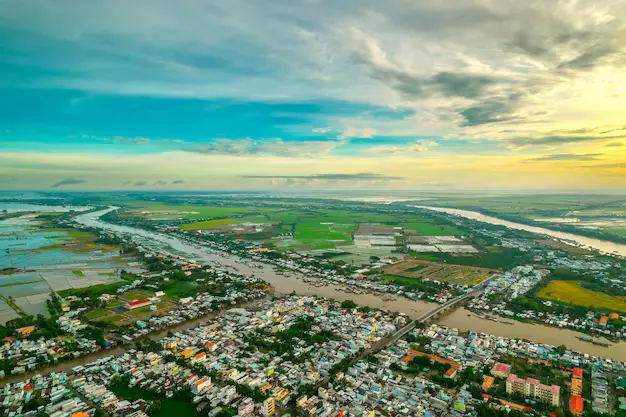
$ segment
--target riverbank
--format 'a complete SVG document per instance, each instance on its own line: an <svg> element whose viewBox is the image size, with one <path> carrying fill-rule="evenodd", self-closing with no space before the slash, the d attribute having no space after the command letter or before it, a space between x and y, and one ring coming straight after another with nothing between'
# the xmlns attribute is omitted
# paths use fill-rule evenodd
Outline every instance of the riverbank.
<svg viewBox="0 0 626 417"><path fill-rule="evenodd" d="M152 247L157 250L193 259L208 264L212 263L232 268L236 272L246 275L253 275L269 283L278 293L289 294L295 291L298 295L313 295L340 300L351 300L360 305L364 305L374 308L402 312L413 318L419 317L423 313L433 308L435 304L421 300L415 301L402 297L398 297L393 300L382 300L382 294L363 293L359 294L340 291L336 289L339 284L328 281L321 285L304 282L305 276L296 272L278 272L276 267L270 264L250 261L228 253L187 241L182 238L159 232L108 223L99 219L102 215L118 208L111 208L98 212L94 212L75 217L76 221L87 226L140 238L139 244Z"/></svg>
<svg viewBox="0 0 626 417"><path fill-rule="evenodd" d="M573 330L557 328L545 325L520 322L516 321L512 324L500 321L494 321L480 318L465 308L460 308L437 320L437 324L455 328L464 331L472 331L510 338L524 339L532 342L546 344L555 346L564 345L569 349L578 352L595 356L606 357L626 363L626 342L618 342L605 347L581 340L577 337L585 334Z"/></svg>
<svg viewBox="0 0 626 417"><path fill-rule="evenodd" d="M234 268L237 272L256 276L268 282L279 293L288 294L294 291L300 295L313 295L340 300L351 300L360 305L403 313L412 318L416 318L431 309L436 305L423 301L414 301L401 297L394 300L384 301L379 295L346 293L337 291L335 285L315 286L304 282L301 274L284 272L278 273L272 265L264 264L254 267L238 257L227 253L185 242L178 237L125 226L120 226L104 222L98 218L111 209L100 212L96 212L78 216L85 225L128 235L141 236L143 244L154 244L162 250L167 246L176 253L208 263L214 262ZM584 353L626 361L626 344L622 342L605 348L576 339L581 334L570 330L544 326L538 324L516 323L512 325L469 316L467 310L461 309L441 318L437 323L461 329L492 334L505 337L525 339L535 342L556 345L564 344L569 348Z"/></svg>
<svg viewBox="0 0 626 417"><path fill-rule="evenodd" d="M606 254L613 255L626 256L626 245L566 232L562 232L541 227L533 226L501 219L474 211L450 208L429 206L411 206L416 208L429 210L465 218L495 225L505 226L512 229L521 230L541 235L546 235L574 246L594 249Z"/></svg>
<svg viewBox="0 0 626 417"><path fill-rule="evenodd" d="M69 372L76 366L88 364L98 359L110 356L118 356L122 355L129 349L133 349L136 344L132 343L119 344L114 347L109 349L105 349L76 358L60 362L56 364L40 368L21 374L8 376L0 380L0 386L9 383L18 382L37 375L61 372ZM201 326L211 321L224 312L234 308L242 308L253 310L263 302L275 295L271 290L267 296L246 302L227 306L210 312L202 316L180 323L180 324L151 333L144 336L150 339L158 341L164 337L170 332L179 332Z"/></svg>

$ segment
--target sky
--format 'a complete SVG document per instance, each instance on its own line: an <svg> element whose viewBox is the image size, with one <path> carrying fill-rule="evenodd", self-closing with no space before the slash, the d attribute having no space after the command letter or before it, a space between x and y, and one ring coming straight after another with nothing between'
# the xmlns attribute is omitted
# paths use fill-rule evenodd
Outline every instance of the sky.
<svg viewBox="0 0 626 417"><path fill-rule="evenodd" d="M626 191L626 0L579 1L575 0L271 0L177 0L0 0L0 190L263 190L300 189L447 190Z"/></svg>

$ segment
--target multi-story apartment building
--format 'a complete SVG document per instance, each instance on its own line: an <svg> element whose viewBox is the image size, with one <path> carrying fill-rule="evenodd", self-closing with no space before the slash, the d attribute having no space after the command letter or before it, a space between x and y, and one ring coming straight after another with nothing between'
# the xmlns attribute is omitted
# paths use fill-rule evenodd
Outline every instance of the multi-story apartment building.
<svg viewBox="0 0 626 417"><path fill-rule="evenodd" d="M519 378L514 373L508 376L506 383L506 393L519 393L527 397L533 397L556 406L560 406L560 387L556 385L548 385L542 384L539 380L531 378L525 379Z"/></svg>

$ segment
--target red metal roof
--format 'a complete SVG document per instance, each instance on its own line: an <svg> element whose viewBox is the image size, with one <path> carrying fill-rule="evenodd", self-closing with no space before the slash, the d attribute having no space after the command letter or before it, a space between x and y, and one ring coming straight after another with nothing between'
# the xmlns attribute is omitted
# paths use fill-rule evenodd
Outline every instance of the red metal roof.
<svg viewBox="0 0 626 417"><path fill-rule="evenodd" d="M143 304L146 303L150 303L150 300L148 299L141 299L143 300L138 300L132 301L127 305L132 306Z"/></svg>
<svg viewBox="0 0 626 417"><path fill-rule="evenodd" d="M576 414L580 414L583 412L584 408L584 402L583 398L579 396L574 395L570 397L570 410L571 412Z"/></svg>

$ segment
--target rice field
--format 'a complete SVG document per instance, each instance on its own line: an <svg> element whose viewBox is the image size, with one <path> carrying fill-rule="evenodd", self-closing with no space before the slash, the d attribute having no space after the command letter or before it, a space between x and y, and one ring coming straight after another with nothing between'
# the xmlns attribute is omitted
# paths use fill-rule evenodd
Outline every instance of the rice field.
<svg viewBox="0 0 626 417"><path fill-rule="evenodd" d="M582 287L580 281L556 280L552 280L547 286L536 293L536 296L547 300L573 304L591 308L589 309L598 308L605 309L613 311L626 312L626 297L616 297L600 292L589 290Z"/></svg>
<svg viewBox="0 0 626 417"><path fill-rule="evenodd" d="M224 227L244 223L252 223L267 224L271 223L266 217L262 216L246 216L248 217L239 218L217 219L191 223L187 224L184 224L180 227L184 230L212 230L224 228Z"/></svg>
<svg viewBox="0 0 626 417"><path fill-rule="evenodd" d="M412 280L422 279L472 286L481 282L487 278L495 272L494 270L469 266L451 264L421 260L406 260L382 268L387 277L395 277Z"/></svg>

